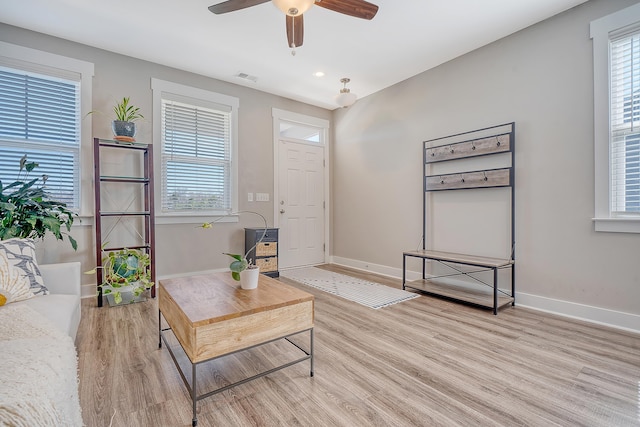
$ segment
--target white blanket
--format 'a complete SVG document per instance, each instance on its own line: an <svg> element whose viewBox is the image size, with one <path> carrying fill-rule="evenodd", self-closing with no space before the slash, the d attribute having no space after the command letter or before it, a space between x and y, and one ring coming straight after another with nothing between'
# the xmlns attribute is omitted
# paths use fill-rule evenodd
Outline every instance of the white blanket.
<svg viewBox="0 0 640 427"><path fill-rule="evenodd" d="M32 427L65 426L74 427L83 425L78 392L77 358L74 344L70 337L51 325L47 319L28 306L9 304L0 308L0 426Z"/></svg>

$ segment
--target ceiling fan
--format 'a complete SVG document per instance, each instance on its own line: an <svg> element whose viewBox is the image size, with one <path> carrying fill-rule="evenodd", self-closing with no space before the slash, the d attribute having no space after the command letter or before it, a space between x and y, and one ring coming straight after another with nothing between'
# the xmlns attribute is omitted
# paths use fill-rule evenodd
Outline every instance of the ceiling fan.
<svg viewBox="0 0 640 427"><path fill-rule="evenodd" d="M286 14L286 27L288 43L289 47L294 48L302 46L304 29L303 18L303 13L307 11L311 6L315 5L340 13L359 18L370 20L375 16L378 10L378 6L363 0L229 0L210 6L208 9L215 14L222 14L254 6L271 1L282 11Z"/></svg>

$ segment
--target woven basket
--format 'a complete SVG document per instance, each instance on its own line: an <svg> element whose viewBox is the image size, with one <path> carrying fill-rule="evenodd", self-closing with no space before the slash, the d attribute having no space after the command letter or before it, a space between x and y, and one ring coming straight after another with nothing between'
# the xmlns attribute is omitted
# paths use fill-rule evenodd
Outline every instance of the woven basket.
<svg viewBox="0 0 640 427"><path fill-rule="evenodd" d="M256 265L260 267L261 272L264 272L277 271L278 268L277 263L277 257L272 257L270 258L258 258L256 261Z"/></svg>
<svg viewBox="0 0 640 427"><path fill-rule="evenodd" d="M256 247L256 256L260 257L261 256L276 256L277 254L277 242L260 242Z"/></svg>

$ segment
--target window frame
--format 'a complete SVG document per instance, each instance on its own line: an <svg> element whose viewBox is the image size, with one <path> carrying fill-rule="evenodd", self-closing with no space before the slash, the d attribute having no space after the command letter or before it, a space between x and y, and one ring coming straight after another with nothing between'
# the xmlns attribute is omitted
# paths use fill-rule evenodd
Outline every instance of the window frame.
<svg viewBox="0 0 640 427"><path fill-rule="evenodd" d="M636 4L590 22L590 35L593 41L594 104L594 133L595 177L594 189L595 203L595 212L594 221L595 231L604 232L640 233L640 216L632 215L627 216L613 215L611 211L610 128L610 34L640 22L640 4Z"/></svg>
<svg viewBox="0 0 640 427"><path fill-rule="evenodd" d="M155 181L160 184L155 186L156 222L160 224L200 224L211 220L213 216L228 217L222 221L238 221L237 215L230 215L231 212L238 212L238 197L237 193L238 183L238 119L239 99L234 97L206 90L158 79L152 77L151 86L153 97L153 139L160 149L154 151L154 161L159 167L155 168ZM181 98L213 104L217 104L230 108L230 172L229 195L231 206L230 212L225 211L185 211L172 213L162 211L162 192L164 187L162 169L163 140L162 135L162 104L163 94L173 95Z"/></svg>
<svg viewBox="0 0 640 427"><path fill-rule="evenodd" d="M79 176L77 192L78 192L78 214L81 220L85 218L92 218L93 205L92 188L87 183L92 183L92 167L86 165L92 165L91 145L92 126L90 121L85 122L83 118L91 111L92 99L92 81L94 74L94 64L89 62L76 59L0 41L0 64L6 67L50 76L56 78L71 74L78 76L80 88L80 138L78 150L78 172ZM79 225L82 221L75 221L74 226ZM81 225L87 225L88 221Z"/></svg>

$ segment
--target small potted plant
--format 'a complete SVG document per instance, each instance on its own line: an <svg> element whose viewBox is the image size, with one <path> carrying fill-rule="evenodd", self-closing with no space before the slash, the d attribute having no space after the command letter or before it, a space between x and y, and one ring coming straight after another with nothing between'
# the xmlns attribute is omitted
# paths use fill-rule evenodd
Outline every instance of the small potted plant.
<svg viewBox="0 0 640 427"><path fill-rule="evenodd" d="M246 213L259 216L263 220L264 228L262 235L250 249L243 254L223 253L234 259L229 266L234 280L239 281L243 289L256 289L259 277L259 266L253 264L253 260L248 260L247 257L250 252L264 239L268 227L266 219L263 215L253 211L240 211L231 214L241 214ZM201 225L202 228L211 228L213 224L223 219L225 217L220 217L213 221Z"/></svg>
<svg viewBox="0 0 640 427"><path fill-rule="evenodd" d="M144 118L142 114L140 114L140 108L130 104L130 97L123 97L122 101L118 102L113 108L116 118L112 123L112 127L116 140L127 142L133 142L135 141L134 137L136 133L136 125L135 121L139 119Z"/></svg>
<svg viewBox="0 0 640 427"><path fill-rule="evenodd" d="M34 162L28 162L25 154L20 160L19 172L16 182L5 185L0 181L0 240L5 240L11 238L43 238L48 230L59 240L64 240L65 234L74 250L77 250L77 242L68 234L74 221L76 214L69 210L64 203L53 200L46 190L47 175L29 180L29 173L39 165ZM67 232L62 231L64 227Z"/></svg>
<svg viewBox="0 0 640 427"><path fill-rule="evenodd" d="M145 291L153 287L150 270L150 256L145 252L135 249L126 248L116 251L111 251L102 258L102 265L90 271L85 274L92 274L96 272L98 268L102 269L102 283L97 286L102 289L102 294L106 296L111 305L118 305L125 301L132 303L142 301L141 294Z"/></svg>

